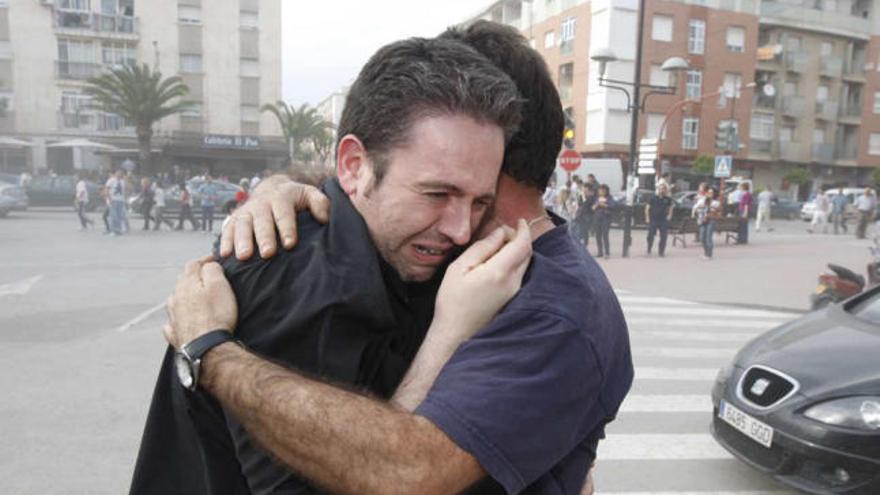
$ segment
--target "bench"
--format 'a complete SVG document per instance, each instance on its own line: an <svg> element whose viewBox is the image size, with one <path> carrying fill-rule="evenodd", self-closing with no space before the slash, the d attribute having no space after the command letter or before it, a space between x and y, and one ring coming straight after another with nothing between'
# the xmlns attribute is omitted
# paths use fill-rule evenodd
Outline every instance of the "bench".
<svg viewBox="0 0 880 495"><path fill-rule="evenodd" d="M679 243L685 248L687 247L686 239L688 235L694 235L698 233L699 227L695 218L689 217L685 217L676 222L671 227L673 248ZM714 234L725 233L725 243L728 244L732 241L736 241L738 236L739 222L738 217L728 216L715 221Z"/></svg>

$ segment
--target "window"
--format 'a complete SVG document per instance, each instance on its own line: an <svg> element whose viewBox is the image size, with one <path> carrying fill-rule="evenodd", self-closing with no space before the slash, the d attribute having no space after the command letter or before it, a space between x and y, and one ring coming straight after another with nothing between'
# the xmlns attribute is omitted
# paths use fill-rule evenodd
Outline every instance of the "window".
<svg viewBox="0 0 880 495"><path fill-rule="evenodd" d="M880 92L874 92L873 109L873 113L876 114L880 114Z"/></svg>
<svg viewBox="0 0 880 495"><path fill-rule="evenodd" d="M737 26L731 26L727 28L726 43L728 51L740 53L744 52L745 44L745 28Z"/></svg>
<svg viewBox="0 0 880 495"><path fill-rule="evenodd" d="M201 118L202 114L202 103L193 103L184 110L181 114L182 117L193 118Z"/></svg>
<svg viewBox="0 0 880 495"><path fill-rule="evenodd" d="M880 155L880 133L871 133L869 139L869 147L868 154L873 155Z"/></svg>
<svg viewBox="0 0 880 495"><path fill-rule="evenodd" d="M240 11L240 28L245 29L259 29L259 17L258 12L248 11Z"/></svg>
<svg viewBox="0 0 880 495"><path fill-rule="evenodd" d="M784 83L783 90L783 96L795 96L798 94L797 89L797 82L789 81Z"/></svg>
<svg viewBox="0 0 880 495"><path fill-rule="evenodd" d="M692 99L696 99L701 96L702 76L702 71L698 69L694 70L688 70L686 73L686 98Z"/></svg>
<svg viewBox="0 0 880 495"><path fill-rule="evenodd" d="M693 150L698 148L699 136L699 118L688 117L683 119L682 130L682 149Z"/></svg>
<svg viewBox="0 0 880 495"><path fill-rule="evenodd" d="M544 40L544 48L550 48L554 47L555 43L555 31L549 31L545 33Z"/></svg>
<svg viewBox="0 0 880 495"><path fill-rule="evenodd" d="M559 67L558 80L558 84L560 99L564 101L568 100L572 97L573 79L573 63L567 63Z"/></svg>
<svg viewBox="0 0 880 495"><path fill-rule="evenodd" d="M58 52L59 60L68 62L89 63L95 63L95 52L93 43L90 41L80 41L76 40L58 39Z"/></svg>
<svg viewBox="0 0 880 495"><path fill-rule="evenodd" d="M671 16L655 14L652 20L652 40L659 41L672 42L673 20Z"/></svg>
<svg viewBox="0 0 880 495"><path fill-rule="evenodd" d="M5 111L9 112L14 111L14 93L10 90L0 90L0 107Z"/></svg>
<svg viewBox="0 0 880 495"><path fill-rule="evenodd" d="M770 141L773 139L774 129L774 116L760 113L756 113L752 116L750 128L750 138L763 141Z"/></svg>
<svg viewBox="0 0 880 495"><path fill-rule="evenodd" d="M259 107L254 105L241 105L241 120L244 122L255 122L259 121L260 114L259 111Z"/></svg>
<svg viewBox="0 0 880 495"><path fill-rule="evenodd" d="M564 43L575 40L575 35L576 17L568 17L563 20L561 25L560 32L560 42Z"/></svg>
<svg viewBox="0 0 880 495"><path fill-rule="evenodd" d="M62 118L62 126L66 128L79 128L94 127L96 119L95 111L89 108L91 98L85 95L75 92L65 91L62 94L61 106Z"/></svg>
<svg viewBox="0 0 880 495"><path fill-rule="evenodd" d="M833 43L829 42L822 42L820 46L820 53L822 57L829 57L832 55L833 49Z"/></svg>
<svg viewBox="0 0 880 495"><path fill-rule="evenodd" d="M825 144L825 133L826 135L825 129L821 128L817 128L813 130L812 141L815 144Z"/></svg>
<svg viewBox="0 0 880 495"><path fill-rule="evenodd" d="M197 6L182 5L178 5L178 19L180 23L189 24L201 24L201 8Z"/></svg>
<svg viewBox="0 0 880 495"><path fill-rule="evenodd" d="M652 64L650 67L650 76L649 81L650 85L655 86L669 86L669 73L662 70L661 65L657 64Z"/></svg>
<svg viewBox="0 0 880 495"><path fill-rule="evenodd" d="M660 132L665 115L661 113L648 113L646 121L646 127L645 138L660 138ZM665 138L665 131L663 136L661 136Z"/></svg>
<svg viewBox="0 0 880 495"><path fill-rule="evenodd" d="M794 133L794 128L789 126L785 126L780 129L779 138L779 142L792 142Z"/></svg>
<svg viewBox="0 0 880 495"><path fill-rule="evenodd" d="M742 76L737 73L725 73L724 80L724 93L727 98L738 98L741 96Z"/></svg>
<svg viewBox="0 0 880 495"><path fill-rule="evenodd" d="M136 51L134 45L122 43L103 42L102 45L102 60L103 64L117 67L124 65L132 65L136 64Z"/></svg>
<svg viewBox="0 0 880 495"><path fill-rule="evenodd" d="M829 92L829 87L826 85L821 85L817 87L816 98L817 102L823 103L828 100Z"/></svg>
<svg viewBox="0 0 880 495"><path fill-rule="evenodd" d="M187 73L202 73L202 56L197 54L180 54L180 72Z"/></svg>
<svg viewBox="0 0 880 495"><path fill-rule="evenodd" d="M259 60L253 59L242 58L240 61L240 75L244 77L260 77Z"/></svg>
<svg viewBox="0 0 880 495"><path fill-rule="evenodd" d="M705 37L706 25L704 20L692 19L689 22L688 47L689 53L696 54L703 54L705 47Z"/></svg>
<svg viewBox="0 0 880 495"><path fill-rule="evenodd" d="M62 10L67 10L87 12L90 11L90 4L89 0L60 0L58 3L58 8Z"/></svg>
<svg viewBox="0 0 880 495"><path fill-rule="evenodd" d="M785 37L785 47L787 52L799 52L801 49L801 38L799 37L789 35Z"/></svg>

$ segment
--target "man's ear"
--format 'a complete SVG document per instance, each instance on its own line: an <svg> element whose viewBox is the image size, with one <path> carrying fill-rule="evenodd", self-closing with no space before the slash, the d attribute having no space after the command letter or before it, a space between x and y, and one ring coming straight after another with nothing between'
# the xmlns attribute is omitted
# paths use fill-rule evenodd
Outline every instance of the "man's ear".
<svg viewBox="0 0 880 495"><path fill-rule="evenodd" d="M366 149L361 141L354 135L348 134L340 140L337 152L337 174L340 185L349 197L356 195L369 166Z"/></svg>

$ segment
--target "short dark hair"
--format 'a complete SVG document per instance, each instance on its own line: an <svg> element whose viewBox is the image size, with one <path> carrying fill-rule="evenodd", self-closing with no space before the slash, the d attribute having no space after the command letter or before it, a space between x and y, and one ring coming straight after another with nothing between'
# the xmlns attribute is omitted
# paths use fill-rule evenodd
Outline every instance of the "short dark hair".
<svg viewBox="0 0 880 495"><path fill-rule="evenodd" d="M505 73L468 45L451 39L410 38L387 45L377 51L364 66L349 91L338 129L339 139L349 134L357 136L363 144L373 163L377 183L381 181L387 168L387 152L404 143L413 124L417 119L429 116L456 114L464 114L478 121L497 124L504 132L506 143L520 124L521 99L515 85Z"/></svg>
<svg viewBox="0 0 880 495"><path fill-rule="evenodd" d="M543 191L547 187L550 177L554 172L558 155L562 144L565 119L559 95L544 61L540 54L529 46L528 41L514 28L497 23L480 20L465 28L450 28L439 37L462 40L484 55L512 78L524 100L523 117L519 130L512 138L506 149L502 171L518 181Z"/></svg>

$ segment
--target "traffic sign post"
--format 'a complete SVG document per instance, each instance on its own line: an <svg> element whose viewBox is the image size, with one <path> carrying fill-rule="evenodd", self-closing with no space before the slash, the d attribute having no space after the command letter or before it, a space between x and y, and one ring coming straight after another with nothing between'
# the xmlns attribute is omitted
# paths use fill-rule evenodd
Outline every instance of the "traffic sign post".
<svg viewBox="0 0 880 495"><path fill-rule="evenodd" d="M714 170L714 178L729 178L732 173L732 167L733 159L732 155L715 155Z"/></svg>
<svg viewBox="0 0 880 495"><path fill-rule="evenodd" d="M644 138L639 141L639 150L637 158L638 168L638 175L655 175L655 162L658 157L658 139L654 138Z"/></svg>
<svg viewBox="0 0 880 495"><path fill-rule="evenodd" d="M559 162L561 167L569 173L573 172L579 168L581 164L581 155L577 151L573 150L566 150L561 153L559 158Z"/></svg>

